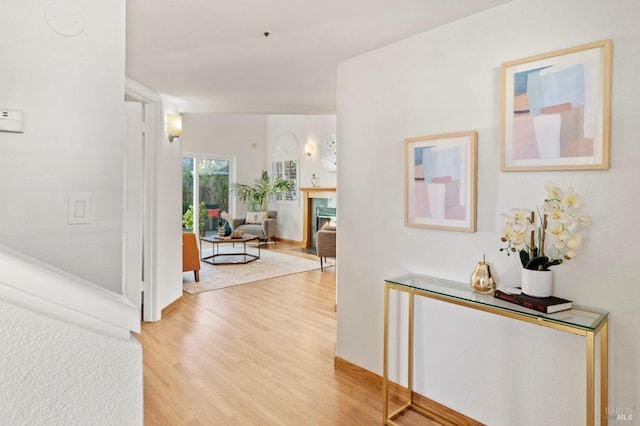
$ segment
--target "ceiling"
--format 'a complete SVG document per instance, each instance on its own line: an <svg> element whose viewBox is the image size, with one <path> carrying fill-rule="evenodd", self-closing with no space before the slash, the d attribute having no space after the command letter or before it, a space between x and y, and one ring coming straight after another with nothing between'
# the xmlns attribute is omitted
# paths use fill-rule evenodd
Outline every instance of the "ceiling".
<svg viewBox="0 0 640 426"><path fill-rule="evenodd" d="M126 74L134 80L176 101L181 112L335 114L335 100L337 64L346 59L510 1L504 0L241 0L230 1L209 0L127 0Z"/></svg>

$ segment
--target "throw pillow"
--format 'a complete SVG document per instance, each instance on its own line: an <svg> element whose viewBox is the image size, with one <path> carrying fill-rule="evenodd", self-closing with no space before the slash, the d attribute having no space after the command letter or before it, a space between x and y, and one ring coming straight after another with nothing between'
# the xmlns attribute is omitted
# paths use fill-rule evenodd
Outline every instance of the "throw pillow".
<svg viewBox="0 0 640 426"><path fill-rule="evenodd" d="M246 214L245 223L248 224L262 224L263 221L267 219L268 216L266 211L260 211L256 212L247 212Z"/></svg>

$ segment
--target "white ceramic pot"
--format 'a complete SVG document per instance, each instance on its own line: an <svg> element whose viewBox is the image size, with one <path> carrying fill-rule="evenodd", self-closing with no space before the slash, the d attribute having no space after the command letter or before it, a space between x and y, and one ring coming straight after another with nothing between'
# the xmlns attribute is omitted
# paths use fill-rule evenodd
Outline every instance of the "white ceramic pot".
<svg viewBox="0 0 640 426"><path fill-rule="evenodd" d="M551 270L547 271L530 270L522 268L521 277L521 288L523 293L529 296L542 298L552 296L553 273Z"/></svg>

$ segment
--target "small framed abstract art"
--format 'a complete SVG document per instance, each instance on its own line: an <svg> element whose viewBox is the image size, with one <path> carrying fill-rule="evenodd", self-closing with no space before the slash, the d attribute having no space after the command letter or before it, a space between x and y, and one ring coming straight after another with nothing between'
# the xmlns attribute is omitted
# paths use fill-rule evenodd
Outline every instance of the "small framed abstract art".
<svg viewBox="0 0 640 426"><path fill-rule="evenodd" d="M405 226L468 232L476 232L476 205L477 131L464 132L409 138L405 139Z"/></svg>
<svg viewBox="0 0 640 426"><path fill-rule="evenodd" d="M610 102L611 84L611 40L605 40L522 59L502 64L501 125L501 171L609 169Z"/></svg>

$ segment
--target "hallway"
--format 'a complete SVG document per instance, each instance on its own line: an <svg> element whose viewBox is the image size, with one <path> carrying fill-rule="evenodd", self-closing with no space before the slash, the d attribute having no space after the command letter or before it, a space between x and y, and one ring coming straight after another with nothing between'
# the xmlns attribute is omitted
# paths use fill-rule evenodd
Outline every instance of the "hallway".
<svg viewBox="0 0 640 426"><path fill-rule="evenodd" d="M381 390L379 381L371 374L359 374L340 363L334 368L336 325L334 267L324 271L316 270L195 295L184 294L182 299L159 323L144 323L139 339L144 345L144 371L145 425L381 425ZM277 243L278 249L285 249L284 244Z"/></svg>

